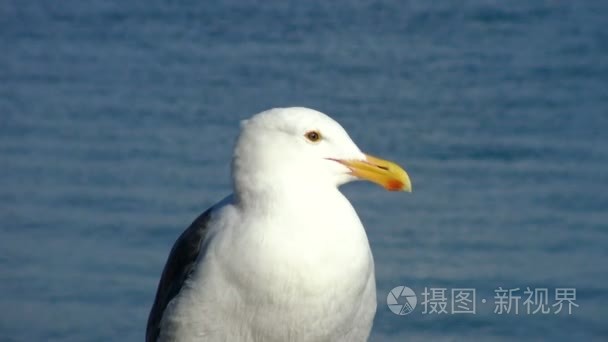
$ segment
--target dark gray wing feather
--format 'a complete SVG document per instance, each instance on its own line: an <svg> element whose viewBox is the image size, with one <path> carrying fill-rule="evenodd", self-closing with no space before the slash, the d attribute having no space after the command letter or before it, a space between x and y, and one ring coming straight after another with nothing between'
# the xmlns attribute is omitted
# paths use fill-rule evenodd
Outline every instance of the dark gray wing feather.
<svg viewBox="0 0 608 342"><path fill-rule="evenodd" d="M164 312L168 304L180 291L184 283L193 271L195 262L201 250L201 244L208 230L208 225L211 215L212 207L198 217L180 236L176 241L170 253L162 274L158 287L154 303L149 315L146 332L146 341L151 342L156 341L160 333L160 322Z"/></svg>

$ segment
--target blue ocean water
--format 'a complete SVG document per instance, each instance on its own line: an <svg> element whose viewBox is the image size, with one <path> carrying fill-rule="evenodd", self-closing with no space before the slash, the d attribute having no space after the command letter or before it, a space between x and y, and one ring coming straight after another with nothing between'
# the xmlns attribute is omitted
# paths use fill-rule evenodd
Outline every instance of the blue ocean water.
<svg viewBox="0 0 608 342"><path fill-rule="evenodd" d="M147 317L166 256L175 238L199 213L230 192L229 160L239 121L262 110L280 106L307 106L326 112L343 124L362 150L398 161L411 173L414 193L394 194L364 183L343 187L366 225L376 262L379 306L370 341L415 341L608 340L608 226L608 2L596 1L513 1L478 0L443 2L426 1L280 2L110 1L1 1L0 6L0 341L142 341ZM577 297L573 314L526 314L521 302L518 315L493 313L496 288L548 288L552 304L555 288L575 288ZM476 288L477 314L423 314L422 292L429 288ZM410 287L418 294L418 306L407 316L394 315L385 304L390 289L402 285Z"/></svg>

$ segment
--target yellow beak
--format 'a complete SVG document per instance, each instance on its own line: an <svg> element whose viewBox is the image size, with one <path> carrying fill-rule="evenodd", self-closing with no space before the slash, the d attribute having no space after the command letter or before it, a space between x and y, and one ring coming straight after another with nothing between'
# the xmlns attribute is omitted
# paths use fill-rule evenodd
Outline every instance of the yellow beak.
<svg viewBox="0 0 608 342"><path fill-rule="evenodd" d="M351 170L351 174L359 178L373 182L381 186L390 191L402 191L411 192L412 188L410 179L406 171L401 167L395 163L375 157L369 155L365 155L365 160L336 160L346 166Z"/></svg>

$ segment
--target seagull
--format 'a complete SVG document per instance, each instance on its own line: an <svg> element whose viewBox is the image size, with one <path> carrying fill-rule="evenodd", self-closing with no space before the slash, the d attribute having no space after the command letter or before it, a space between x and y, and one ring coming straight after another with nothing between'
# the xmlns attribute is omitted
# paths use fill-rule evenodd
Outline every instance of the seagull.
<svg viewBox="0 0 608 342"><path fill-rule="evenodd" d="M172 248L162 274L147 325L145 341L367 341L376 311L376 289L373 258L365 230L354 208L337 187L354 180L369 180L391 191L412 191L408 174L398 164L362 153L340 124L324 114L308 108L293 107L266 110L242 122L232 158L233 193L200 215L179 237Z"/></svg>

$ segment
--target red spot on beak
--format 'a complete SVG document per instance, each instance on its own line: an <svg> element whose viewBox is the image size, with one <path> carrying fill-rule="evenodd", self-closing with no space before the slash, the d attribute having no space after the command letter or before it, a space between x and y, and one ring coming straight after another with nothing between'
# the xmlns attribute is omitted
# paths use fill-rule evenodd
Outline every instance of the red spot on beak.
<svg viewBox="0 0 608 342"><path fill-rule="evenodd" d="M389 180L386 185L386 189L390 191L398 191L402 189L404 185L401 181L395 180Z"/></svg>

